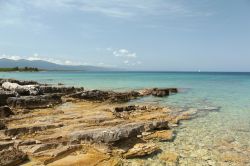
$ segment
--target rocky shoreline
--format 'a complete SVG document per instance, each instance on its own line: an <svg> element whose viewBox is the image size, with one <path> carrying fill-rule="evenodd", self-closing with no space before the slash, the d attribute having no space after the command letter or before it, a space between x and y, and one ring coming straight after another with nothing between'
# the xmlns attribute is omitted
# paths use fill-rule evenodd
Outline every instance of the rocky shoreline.
<svg viewBox="0 0 250 166"><path fill-rule="evenodd" d="M0 165L72 165L126 165L126 159L137 158L154 155L161 152L162 163L178 164L178 155L163 152L155 143L155 141L172 141L175 137L174 127L178 127L180 120L187 120L196 117L199 112L197 109L175 110L165 107L144 104L131 105L130 102L148 96L161 97L165 97L179 92L177 88L155 88L124 92L93 90L85 90L84 88L68 87L61 85L55 85L43 84L33 81L25 81L10 79L0 79ZM213 111L217 109L212 108L203 111Z"/></svg>

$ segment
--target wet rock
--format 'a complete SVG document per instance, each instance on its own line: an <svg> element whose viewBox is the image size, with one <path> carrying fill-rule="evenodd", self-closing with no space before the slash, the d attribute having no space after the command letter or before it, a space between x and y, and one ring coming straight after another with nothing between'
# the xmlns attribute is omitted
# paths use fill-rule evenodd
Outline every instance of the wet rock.
<svg viewBox="0 0 250 166"><path fill-rule="evenodd" d="M18 165L27 160L27 158L26 154L25 154L21 151L13 147L11 148L0 151L0 165L7 166L7 165L10 166Z"/></svg>
<svg viewBox="0 0 250 166"><path fill-rule="evenodd" d="M147 140L152 139L156 139L162 141L171 141L173 140L175 135L174 134L172 130L165 130L161 131L157 131L151 134L144 136L143 138Z"/></svg>
<svg viewBox="0 0 250 166"><path fill-rule="evenodd" d="M5 118L11 116L9 115L14 115L14 114L8 106L0 106L0 118Z"/></svg>
<svg viewBox="0 0 250 166"><path fill-rule="evenodd" d="M103 142L108 143L117 141L128 138L135 137L145 131L155 130L159 129L163 129L168 127L168 123L165 121L155 121L151 122L139 122L124 124L119 125L112 127L105 128L91 129L82 131L78 131L71 133L69 137L70 137L72 141L88 140L90 141L99 142Z"/></svg>
<svg viewBox="0 0 250 166"><path fill-rule="evenodd" d="M58 104L62 103L61 96L62 95L56 94L47 94L49 95L33 96L28 96L14 97L10 97L7 99L7 103L10 107L15 108L31 109L38 108L47 108L52 106Z"/></svg>
<svg viewBox="0 0 250 166"><path fill-rule="evenodd" d="M111 93L110 101L113 102L117 102L119 103L123 102L127 102L129 101L137 98L141 96L140 95L139 93L135 91L130 91L132 92L115 92Z"/></svg>
<svg viewBox="0 0 250 166"><path fill-rule="evenodd" d="M162 97L170 95L172 93L177 93L178 92L177 88L156 88L152 89L151 95L152 94L154 96L158 97Z"/></svg>
<svg viewBox="0 0 250 166"><path fill-rule="evenodd" d="M14 91L18 93L20 95L25 96L32 95L36 95L41 94L37 85L20 85L16 83L6 82L5 81L2 85L2 86L5 90Z"/></svg>
<svg viewBox="0 0 250 166"><path fill-rule="evenodd" d="M51 124L49 125L45 125L33 126L21 127L15 128L11 128L7 129L4 131L5 135L10 136L14 136L27 134L31 134L39 131L43 131L49 129L58 128L64 126L61 124Z"/></svg>
<svg viewBox="0 0 250 166"><path fill-rule="evenodd" d="M229 151L227 152L222 153L221 158L222 161L228 162L232 162L240 164L243 164L249 162L249 156L248 156L245 154L239 152Z"/></svg>
<svg viewBox="0 0 250 166"><path fill-rule="evenodd" d="M8 91L0 90L0 106L3 106L7 104L7 99L10 97L15 97L17 94L16 93L12 91Z"/></svg>
<svg viewBox="0 0 250 166"><path fill-rule="evenodd" d="M167 162L173 163L177 164L179 159L179 158L178 154L171 152L165 152L161 154L159 158L164 161Z"/></svg>
<svg viewBox="0 0 250 166"><path fill-rule="evenodd" d="M125 159L126 158L129 158L142 157L156 152L160 150L160 148L154 144L152 143L139 143L135 145L134 146L134 147L130 149L129 150L128 152L124 154Z"/></svg>
<svg viewBox="0 0 250 166"><path fill-rule="evenodd" d="M117 107L115 108L115 112L122 112L127 111L125 112L132 111L133 111L137 109L138 108L134 105L130 105L130 106L121 107Z"/></svg>

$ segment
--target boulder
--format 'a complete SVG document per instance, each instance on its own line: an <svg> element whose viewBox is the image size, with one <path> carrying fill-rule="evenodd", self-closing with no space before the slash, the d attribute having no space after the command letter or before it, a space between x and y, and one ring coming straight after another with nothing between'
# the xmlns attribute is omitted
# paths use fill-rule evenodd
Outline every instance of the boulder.
<svg viewBox="0 0 250 166"><path fill-rule="evenodd" d="M11 166L18 165L22 163L27 160L27 155L25 154L21 151L13 147L11 147L11 148L0 151L0 165L7 166Z"/></svg>
<svg viewBox="0 0 250 166"><path fill-rule="evenodd" d="M16 83L6 82L5 81L2 85L2 86L5 90L14 91L18 93L19 95L23 96L34 95L38 95L42 93L39 90L39 86L37 85L20 85Z"/></svg>
<svg viewBox="0 0 250 166"><path fill-rule="evenodd" d="M160 129L164 129L168 127L168 123L165 121L154 121L152 122L137 122L125 124L118 125L113 127L100 128L96 129L91 129L78 131L72 132L69 136L72 141L79 141L84 140L96 142L102 142L109 143L118 141L124 139L135 137L145 131L148 131Z"/></svg>
<svg viewBox="0 0 250 166"><path fill-rule="evenodd" d="M5 118L11 116L9 115L14 115L14 114L8 106L0 106L0 118Z"/></svg>
<svg viewBox="0 0 250 166"><path fill-rule="evenodd" d="M15 97L16 95L16 93L12 91L8 91L0 90L0 106L3 106L7 104L7 99L10 97Z"/></svg>
<svg viewBox="0 0 250 166"><path fill-rule="evenodd" d="M133 148L129 149L130 150L126 153L124 155L125 158L129 158L142 157L148 155L149 155L156 152L160 150L160 148L153 143L137 143L139 144L135 144Z"/></svg>
<svg viewBox="0 0 250 166"><path fill-rule="evenodd" d="M31 109L40 108L47 108L52 106L58 104L62 103L61 95L59 94L47 94L49 95L33 96L29 96L13 97L9 97L7 100L7 105L13 108Z"/></svg>

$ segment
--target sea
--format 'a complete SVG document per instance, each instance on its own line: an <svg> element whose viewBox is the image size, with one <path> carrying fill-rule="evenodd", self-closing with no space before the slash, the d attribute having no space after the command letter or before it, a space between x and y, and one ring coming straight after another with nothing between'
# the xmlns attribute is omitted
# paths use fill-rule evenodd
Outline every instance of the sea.
<svg viewBox="0 0 250 166"><path fill-rule="evenodd" d="M178 165L250 165L250 73L244 72L151 72L93 72L71 71L45 71L43 72L4 72L0 73L0 78L11 78L23 80L34 80L43 83L50 83L54 84L61 83L70 86L81 86L87 89L96 89L121 91L137 89L160 87L176 87L180 89L180 93L163 98L147 98L139 102L147 102L175 108L188 108L199 109L211 107L220 108L216 111L212 111L202 116L187 121L183 121L180 126L175 129L176 133L176 139L172 142L163 142L159 143L162 149L178 154ZM162 165L158 156L153 156L148 158L139 160L146 160L148 165Z"/></svg>

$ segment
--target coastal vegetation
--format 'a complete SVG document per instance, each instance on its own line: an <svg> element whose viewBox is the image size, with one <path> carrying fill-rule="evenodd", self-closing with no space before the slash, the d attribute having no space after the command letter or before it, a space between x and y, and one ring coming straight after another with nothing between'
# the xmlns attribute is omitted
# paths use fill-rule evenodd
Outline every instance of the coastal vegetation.
<svg viewBox="0 0 250 166"><path fill-rule="evenodd" d="M40 71L40 69L33 67L27 67L19 68L21 67L7 68L1 68L0 66L0 72L13 72L17 71L24 72L36 72Z"/></svg>

